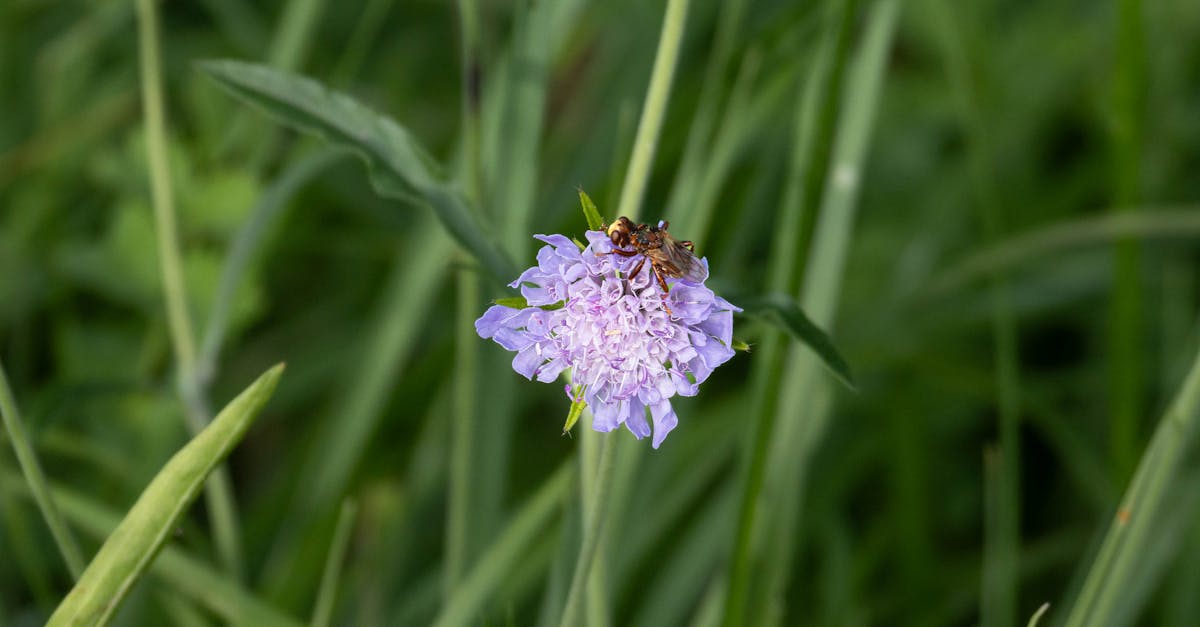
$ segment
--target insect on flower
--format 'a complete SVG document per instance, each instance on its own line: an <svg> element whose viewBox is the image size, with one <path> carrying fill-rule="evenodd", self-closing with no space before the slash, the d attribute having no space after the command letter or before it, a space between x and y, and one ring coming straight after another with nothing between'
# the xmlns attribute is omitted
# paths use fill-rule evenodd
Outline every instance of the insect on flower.
<svg viewBox="0 0 1200 627"><path fill-rule="evenodd" d="M508 285L521 293L520 303L495 303L474 323L478 334L515 353L512 368L524 377L546 383L554 382L567 368L571 370L568 395L574 403L584 401L593 413L592 429L606 433L624 425L637 439L653 435L651 444L656 449L679 422L670 400L677 396L695 396L714 370L733 356L733 314L741 310L707 288L708 261L694 257L689 244L671 239L665 223L653 228L622 219L610 227L587 231L584 249L562 234L534 236L546 244L537 252L537 262ZM639 275L640 267L649 264L651 269Z"/></svg>
<svg viewBox="0 0 1200 627"><path fill-rule="evenodd" d="M663 292L663 306L668 315L674 316L666 300L669 289L666 278L680 278L699 283L704 281L707 275L706 270L694 253L694 245L691 241L675 239L667 230L669 225L668 221L661 221L658 226L651 226L643 223L635 225L629 218L623 216L611 225L602 225L601 229L608 235L614 247L610 253L626 257L643 256L629 273L628 279L635 278L649 259L652 271Z"/></svg>

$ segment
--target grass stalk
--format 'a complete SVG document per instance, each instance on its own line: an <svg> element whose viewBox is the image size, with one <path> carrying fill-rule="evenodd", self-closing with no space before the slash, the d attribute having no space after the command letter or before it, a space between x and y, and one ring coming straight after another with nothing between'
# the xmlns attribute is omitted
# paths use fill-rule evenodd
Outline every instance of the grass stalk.
<svg viewBox="0 0 1200 627"><path fill-rule="evenodd" d="M604 529L604 524L607 517L608 496L611 489L615 446L612 441L616 434L607 434L600 437L598 460L592 483L594 487L590 498L591 504L584 504L584 517L585 525L580 552L576 563L559 627L569 627L582 624L582 601L588 578L593 575L592 564L597 552Z"/></svg>
<svg viewBox="0 0 1200 627"><path fill-rule="evenodd" d="M516 513L505 529L473 566L449 600L443 604L441 612L433 623L434 627L452 627L477 624L479 609L491 594L501 586L520 560L530 551L549 521L561 508L561 503L568 493L574 477L574 465L568 461L555 471Z"/></svg>
<svg viewBox="0 0 1200 627"><path fill-rule="evenodd" d="M162 81L162 68L156 0L137 0L142 96L146 128L146 144L160 268L166 304L168 323L177 369L177 388L184 405L187 424L193 435L203 430L211 415L198 390L196 380L197 351L186 296L181 248L171 183ZM214 538L221 562L233 576L241 577L241 542L234 501L228 475L219 467L204 488Z"/></svg>
<svg viewBox="0 0 1200 627"><path fill-rule="evenodd" d="M315 627L326 627L330 625L336 599L338 587L357 512L357 504L348 498L342 505L337 524L333 535L320 586L318 591L310 626Z"/></svg>
<svg viewBox="0 0 1200 627"><path fill-rule="evenodd" d="M633 147L633 153L627 169L618 207L617 216L626 216L636 221L649 177L652 163L662 126L684 29L689 0L669 0L667 6L650 81Z"/></svg>
<svg viewBox="0 0 1200 627"><path fill-rule="evenodd" d="M1017 326L1006 277L999 271L991 276L991 310L999 441L998 471L992 485L995 490L993 509L995 515L989 518L984 562L987 598L982 600L985 611L981 617L984 625L1012 625L1017 621L1017 585L1020 538L1020 424L1021 402L1017 347ZM962 25L955 22L953 12L960 6L938 1L933 8L947 73L961 120L968 138L968 164L976 204L980 211L987 241L998 241L1002 232L1003 204L1000 195L991 139L988 133L978 87L971 74L969 50L962 33Z"/></svg>
<svg viewBox="0 0 1200 627"><path fill-rule="evenodd" d="M74 536L62 517L52 497L32 443L29 438L2 364L0 362L0 415L31 494L48 526L73 580L78 580L84 569L82 553Z"/></svg>
<svg viewBox="0 0 1200 627"><path fill-rule="evenodd" d="M1138 566L1145 556L1159 529L1164 509L1171 495L1170 490L1176 483L1185 454L1193 444L1200 419L1200 352L1198 352L1181 388L1159 424L1108 529L1105 537L1065 623L1066 627L1100 624L1116 613L1131 615L1130 608L1120 606L1129 600L1130 591L1136 587L1134 578L1139 572Z"/></svg>
<svg viewBox="0 0 1200 627"><path fill-rule="evenodd" d="M1144 292L1140 276L1142 263L1139 243L1129 238L1116 243L1109 325L1109 387L1111 412L1110 441L1115 483L1121 484L1134 467L1140 437L1138 423L1144 399L1144 366L1142 322L1142 303ZM1140 177L1142 150L1142 102L1145 90L1145 57L1141 0L1120 0L1118 4L1116 53L1116 66L1113 74L1114 108L1111 133L1113 201L1117 211L1136 211L1140 193Z"/></svg>
<svg viewBox="0 0 1200 627"><path fill-rule="evenodd" d="M473 324L477 313L479 297L479 276L470 269L457 273L457 319L455 329L454 403L453 403L446 538L446 567L444 573L444 597L448 599L463 577L473 552L472 520L477 508L473 503L472 479L475 442L476 399L478 387L478 343ZM482 174L480 132L481 76L480 9L477 0L457 0L460 32L462 73L461 126L462 158L460 176L468 196L479 211L482 194ZM464 255L462 260L465 265L469 259Z"/></svg>
<svg viewBox="0 0 1200 627"><path fill-rule="evenodd" d="M452 418L447 524L446 533L446 564L444 590L447 599L459 584L467 569L471 551L472 481L472 463L476 456L474 452L474 424L477 408L476 404L478 360L478 338L474 333L473 322L478 313L477 308L479 289L478 275L470 271L462 271L458 278L458 311L456 325L456 352L454 381L455 391Z"/></svg>

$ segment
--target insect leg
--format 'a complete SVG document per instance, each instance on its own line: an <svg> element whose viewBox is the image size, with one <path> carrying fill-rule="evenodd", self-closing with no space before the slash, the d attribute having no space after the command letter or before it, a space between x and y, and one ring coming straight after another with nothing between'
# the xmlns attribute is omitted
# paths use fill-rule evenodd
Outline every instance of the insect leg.
<svg viewBox="0 0 1200 627"><path fill-rule="evenodd" d="M627 278L631 280L638 275L646 261L646 258L643 256L630 272Z"/></svg>
<svg viewBox="0 0 1200 627"><path fill-rule="evenodd" d="M667 314L672 317L674 315L667 302L667 295L669 290L658 264L652 262L651 266L652 271L663 291L662 298L662 305Z"/></svg>
<svg viewBox="0 0 1200 627"><path fill-rule="evenodd" d="M613 248L610 252L606 253L596 253L597 256L612 254L617 254L621 256L628 257L632 257L638 255L639 253L635 251L628 251L621 249L617 248Z"/></svg>
<svg viewBox="0 0 1200 627"><path fill-rule="evenodd" d="M683 246L687 248L694 253L695 251L695 247L693 242L689 240L686 240L678 242Z"/></svg>

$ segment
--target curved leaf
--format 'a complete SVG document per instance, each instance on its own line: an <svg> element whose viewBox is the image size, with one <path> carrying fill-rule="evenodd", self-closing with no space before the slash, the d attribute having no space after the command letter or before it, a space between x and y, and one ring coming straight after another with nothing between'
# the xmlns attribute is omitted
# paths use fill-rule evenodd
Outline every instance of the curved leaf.
<svg viewBox="0 0 1200 627"><path fill-rule="evenodd" d="M173 456L151 482L98 552L77 583L54 612L47 624L51 627L66 625L103 625L109 621L133 585L154 559L186 509L197 496L209 474L230 452L239 441L273 392L284 368L282 363L266 372L221 411L212 423Z"/></svg>
<svg viewBox="0 0 1200 627"><path fill-rule="evenodd" d="M476 256L487 271L506 282L518 274L516 267L491 234L494 230L484 226L462 192L444 177L437 163L403 127L390 118L379 114L346 95L328 90L316 81L256 64L227 60L199 62L199 68L237 98L264 111L286 126L314 134L335 145L352 150L367 163L373 187L383 196L409 201L422 201L432 206L440 221L465 249Z"/></svg>
<svg viewBox="0 0 1200 627"><path fill-rule="evenodd" d="M852 372L848 363L840 354L829 335L819 327L808 317L795 300L781 294L775 293L759 297L736 299L737 304L743 308L746 315L755 317L782 329L814 351L828 371L837 379L852 390L856 389Z"/></svg>

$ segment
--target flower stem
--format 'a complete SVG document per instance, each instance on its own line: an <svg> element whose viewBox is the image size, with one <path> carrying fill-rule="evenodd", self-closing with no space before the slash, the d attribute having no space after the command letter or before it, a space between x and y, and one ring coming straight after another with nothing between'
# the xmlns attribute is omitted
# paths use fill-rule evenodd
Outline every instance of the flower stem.
<svg viewBox="0 0 1200 627"><path fill-rule="evenodd" d="M611 434L600 437L598 466L591 482L591 493L584 505L584 518L586 522L580 553L575 567L560 625L564 627L582 624L580 610L582 598L603 533L612 481L614 453L615 447L612 443L613 436Z"/></svg>
<svg viewBox="0 0 1200 627"><path fill-rule="evenodd" d="M650 172L650 165L653 159L664 116L683 33L689 0L669 0L650 81L633 149L620 199L617 215L636 220Z"/></svg>
<svg viewBox="0 0 1200 627"><path fill-rule="evenodd" d="M171 187L163 97L157 7L154 0L137 0L139 28L142 95L146 128L146 144L160 265L167 311L168 325L176 361L178 391L185 407L185 417L189 430L194 434L199 433L208 422L210 413L203 398L196 376L197 353L192 324L188 311L176 215ZM240 535L228 476L218 467L206 485L206 499L218 553L227 570L236 576L240 573Z"/></svg>
<svg viewBox="0 0 1200 627"><path fill-rule="evenodd" d="M77 581L84 570L83 558L79 547L72 533L65 523L51 497L47 483L33 447L26 432L14 397L8 383L2 364L0 364L0 413L30 491L40 510L64 559L73 579Z"/></svg>

